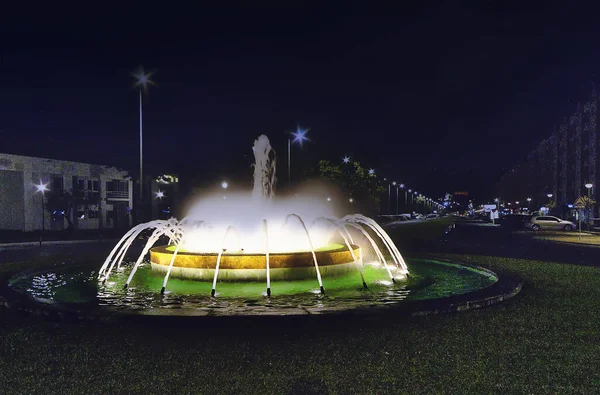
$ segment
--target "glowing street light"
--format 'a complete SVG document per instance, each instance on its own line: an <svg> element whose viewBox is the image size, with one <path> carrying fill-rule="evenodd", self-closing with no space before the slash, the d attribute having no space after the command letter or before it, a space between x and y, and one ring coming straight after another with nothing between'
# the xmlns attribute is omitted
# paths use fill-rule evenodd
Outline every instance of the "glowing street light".
<svg viewBox="0 0 600 395"><path fill-rule="evenodd" d="M349 198L349 203L353 203L354 202L353 198Z"/></svg>
<svg viewBox="0 0 600 395"><path fill-rule="evenodd" d="M223 189L227 189L228 187L228 183L225 181L224 180L221 184L221 186Z"/></svg>
<svg viewBox="0 0 600 395"><path fill-rule="evenodd" d="M36 191L37 192L41 192L42 194L42 213L42 231L45 231L45 191L49 191L48 184L48 183L44 184L41 180L39 184L35 185Z"/></svg>
<svg viewBox="0 0 600 395"><path fill-rule="evenodd" d="M352 159L348 156L344 156L342 160L344 164L346 164L350 163L350 159Z"/></svg>
<svg viewBox="0 0 600 395"><path fill-rule="evenodd" d="M159 190L155 193L157 199L161 199L164 198L165 195L163 191Z"/></svg>
<svg viewBox="0 0 600 395"><path fill-rule="evenodd" d="M139 87L139 140L140 158L139 156L140 164L140 200L144 199L143 198L143 143L142 110L142 97L143 93L146 93L148 89L148 85L156 85L150 78L155 72L145 72L141 65L138 70L130 74L136 79L134 86L135 88Z"/></svg>
<svg viewBox="0 0 600 395"><path fill-rule="evenodd" d="M299 126L297 126L296 132L291 132L291 136L294 138L288 138L288 188L291 189L291 146L292 142L297 143L302 146L303 141L308 141L308 138L306 136L307 132L311 129L306 128L302 128Z"/></svg>
<svg viewBox="0 0 600 395"><path fill-rule="evenodd" d="M375 175L375 169L372 168L368 170L368 174L371 175Z"/></svg>
<svg viewBox="0 0 600 395"><path fill-rule="evenodd" d="M400 183L399 186L399 188L404 190L404 198L405 196L404 202L404 206L407 206L407 190L406 192L405 185L402 183Z"/></svg>
<svg viewBox="0 0 600 395"><path fill-rule="evenodd" d="M327 200L329 203L331 201L331 197L327 197L326 201Z"/></svg>

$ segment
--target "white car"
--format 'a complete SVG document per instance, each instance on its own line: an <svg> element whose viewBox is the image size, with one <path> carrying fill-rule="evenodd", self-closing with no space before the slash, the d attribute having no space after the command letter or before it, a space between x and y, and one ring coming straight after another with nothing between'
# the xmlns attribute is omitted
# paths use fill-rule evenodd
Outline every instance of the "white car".
<svg viewBox="0 0 600 395"><path fill-rule="evenodd" d="M560 219L560 218L552 216L533 216L526 224L525 222L525 227L535 231L542 229L543 230L561 230L570 231L576 229L576 226L573 222Z"/></svg>

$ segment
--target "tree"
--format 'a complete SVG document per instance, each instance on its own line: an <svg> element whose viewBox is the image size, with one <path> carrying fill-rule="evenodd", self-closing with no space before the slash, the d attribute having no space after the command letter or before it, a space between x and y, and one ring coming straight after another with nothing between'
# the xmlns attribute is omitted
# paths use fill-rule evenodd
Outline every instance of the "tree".
<svg viewBox="0 0 600 395"><path fill-rule="evenodd" d="M73 225L71 219L71 214L75 207L87 212L91 207L100 203L100 194L96 192L95 193L82 190L72 190L68 191L64 190L52 190L46 194L47 198L46 203L46 210L52 215L60 215L68 222L67 230L71 230Z"/></svg>
<svg viewBox="0 0 600 395"><path fill-rule="evenodd" d="M316 169L313 169L312 174L335 184L344 191L357 202L361 202L360 206L367 210L377 211L379 204L381 194L385 191L385 187L380 182L375 174L369 174L368 170L362 167L358 161L354 161L350 163L342 165L336 165L328 160L320 160Z"/></svg>
<svg viewBox="0 0 600 395"><path fill-rule="evenodd" d="M72 223L70 217L73 205L73 195L68 191L61 190L55 191L53 190L47 193L46 209L53 215L60 214L67 221L68 225L67 230L72 230Z"/></svg>

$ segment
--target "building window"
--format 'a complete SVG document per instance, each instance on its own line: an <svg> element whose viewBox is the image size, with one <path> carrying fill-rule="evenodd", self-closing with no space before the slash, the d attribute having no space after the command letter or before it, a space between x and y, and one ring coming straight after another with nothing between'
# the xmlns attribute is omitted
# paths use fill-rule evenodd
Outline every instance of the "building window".
<svg viewBox="0 0 600 395"><path fill-rule="evenodd" d="M63 189L63 177L61 176L53 176L52 179L52 183L51 190L56 191L62 191Z"/></svg>

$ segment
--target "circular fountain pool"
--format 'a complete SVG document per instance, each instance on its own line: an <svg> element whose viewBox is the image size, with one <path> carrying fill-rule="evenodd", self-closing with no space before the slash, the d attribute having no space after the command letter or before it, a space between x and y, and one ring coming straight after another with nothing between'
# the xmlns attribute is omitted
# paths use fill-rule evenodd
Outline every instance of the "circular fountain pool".
<svg viewBox="0 0 600 395"><path fill-rule="evenodd" d="M85 316L108 317L117 314L194 316L303 315L349 312L371 312L395 307L416 313L426 310L440 310L440 305L451 305L460 299L472 303L477 300L489 298L490 290L498 286L498 276L485 269L432 260L412 259L407 262L411 276L399 283L390 282L384 269L367 264L362 274L369 285L368 289L363 288L361 276L355 270L341 276L323 278L323 282L327 290L325 295L319 293L319 285L314 279L277 281L271 283L272 296L266 297L264 282L221 282L216 297L210 297L211 283L175 278L169 282L169 289L165 294L161 294L162 277L152 271L150 264L142 264L128 289L123 288L131 268L120 269L104 284L97 281L97 267L89 264L62 264L43 271L17 273L9 278L7 283L10 290L38 306L48 309L76 312Z"/></svg>

